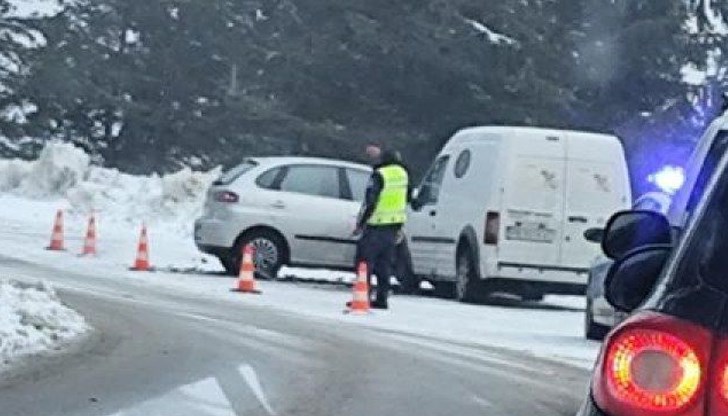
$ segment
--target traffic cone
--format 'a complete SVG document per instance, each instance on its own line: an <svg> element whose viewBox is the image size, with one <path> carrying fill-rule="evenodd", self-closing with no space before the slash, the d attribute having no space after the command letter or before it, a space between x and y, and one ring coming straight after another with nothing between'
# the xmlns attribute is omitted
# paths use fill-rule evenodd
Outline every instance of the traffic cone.
<svg viewBox="0 0 728 416"><path fill-rule="evenodd" d="M61 251L65 250L64 245L63 219L63 210L58 210L56 215L55 222L53 228L51 240L50 244L46 250Z"/></svg>
<svg viewBox="0 0 728 416"><path fill-rule="evenodd" d="M149 260L149 250L148 243L147 230L146 225L142 225L141 233L138 245L137 257L136 258L135 263L131 270L136 271L151 271L151 268Z"/></svg>
<svg viewBox="0 0 728 416"><path fill-rule="evenodd" d="M254 251L253 246L249 244L244 247L240 269L237 289L232 290L234 291L244 293L261 294L262 292L256 289L255 272L255 266L253 260Z"/></svg>
<svg viewBox="0 0 728 416"><path fill-rule="evenodd" d="M367 264L364 262L360 262L358 268L356 281L353 288L353 301L347 304L348 308L345 313L357 314L358 315L368 314L370 311L370 305L368 281L368 275Z"/></svg>
<svg viewBox="0 0 728 416"><path fill-rule="evenodd" d="M83 248L81 255L83 256L88 255L97 255L96 244L97 239L96 236L96 227L95 218L92 212L89 218L88 226Z"/></svg>

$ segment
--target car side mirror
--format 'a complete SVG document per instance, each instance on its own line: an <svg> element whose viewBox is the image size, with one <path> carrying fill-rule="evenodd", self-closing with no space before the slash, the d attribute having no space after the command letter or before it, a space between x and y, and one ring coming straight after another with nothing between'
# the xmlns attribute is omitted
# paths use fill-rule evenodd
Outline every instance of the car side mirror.
<svg viewBox="0 0 728 416"><path fill-rule="evenodd" d="M585 231L583 235L586 240L593 243L602 243L604 236L604 228L590 228Z"/></svg>
<svg viewBox="0 0 728 416"><path fill-rule="evenodd" d="M671 245L656 245L641 248L629 253L611 266L605 281L605 296L608 303L618 310L626 312L631 312L641 305L653 289L671 253Z"/></svg>
<svg viewBox="0 0 728 416"><path fill-rule="evenodd" d="M672 241L672 231L668 221L662 214L651 211L638 210L620 212L611 217L605 229L601 243L603 252L611 259L616 260L623 258L626 254L634 251L642 247L657 245L670 245Z"/></svg>

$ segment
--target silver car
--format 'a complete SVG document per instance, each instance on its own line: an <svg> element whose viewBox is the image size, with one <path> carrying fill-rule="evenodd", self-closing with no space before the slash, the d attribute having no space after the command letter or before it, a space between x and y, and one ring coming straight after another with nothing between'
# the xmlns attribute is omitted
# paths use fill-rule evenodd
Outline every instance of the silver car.
<svg viewBox="0 0 728 416"><path fill-rule="evenodd" d="M627 317L626 313L615 310L607 301L604 294L604 287L607 275L614 261L602 255L595 259L590 268L588 276L586 296L585 331L586 338L592 340L602 340L611 329ZM639 198L633 205L634 210L649 210L664 213L668 211L671 201L670 196L660 192L650 192ZM593 229L586 232L591 232L593 242L601 242L600 230Z"/></svg>
<svg viewBox="0 0 728 416"><path fill-rule="evenodd" d="M343 161L300 157L247 158L243 163L222 175L209 189L203 215L195 222L194 235L195 243L201 251L217 256L228 273L237 275L241 258L241 251L249 243L255 248L255 261L258 271L268 277L275 276L282 265L352 269L356 247L356 240L353 233L371 170L368 166Z"/></svg>

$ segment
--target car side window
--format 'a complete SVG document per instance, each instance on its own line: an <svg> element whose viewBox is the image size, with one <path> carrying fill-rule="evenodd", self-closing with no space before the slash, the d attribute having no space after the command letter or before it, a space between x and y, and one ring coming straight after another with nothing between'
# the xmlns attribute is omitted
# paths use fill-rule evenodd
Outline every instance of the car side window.
<svg viewBox="0 0 728 416"><path fill-rule="evenodd" d="M274 168L267 171L262 174L256 179L256 183L260 188L274 190L272 189L276 189L276 182L278 182L278 178L281 173L283 168Z"/></svg>
<svg viewBox="0 0 728 416"><path fill-rule="evenodd" d="M295 165L288 167L287 172L280 184L280 191L332 198L341 198L341 193L337 167L308 165Z"/></svg>
<svg viewBox="0 0 728 416"><path fill-rule="evenodd" d="M350 189L352 198L354 201L363 202L365 198L366 190L371 174L371 173L363 170L351 169L346 169Z"/></svg>
<svg viewBox="0 0 728 416"><path fill-rule="evenodd" d="M417 200L419 206L430 205L434 205L438 202L441 186L450 157L451 156L445 155L436 160L429 172L424 179L420 188Z"/></svg>

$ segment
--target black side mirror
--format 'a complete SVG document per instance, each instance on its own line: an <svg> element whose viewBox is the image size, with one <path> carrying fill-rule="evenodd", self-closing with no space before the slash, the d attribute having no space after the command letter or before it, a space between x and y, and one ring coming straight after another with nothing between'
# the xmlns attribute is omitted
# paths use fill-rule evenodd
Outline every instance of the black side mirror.
<svg viewBox="0 0 728 416"><path fill-rule="evenodd" d="M667 245L654 245L645 247L635 250L613 264L608 272L605 282L605 295L607 302L619 311L631 312L641 305L651 292L665 265L671 253L671 247Z"/></svg>
<svg viewBox="0 0 728 416"><path fill-rule="evenodd" d="M623 211L616 214L610 219L605 229L602 244L603 252L610 258L616 260L623 258L626 254L634 251L642 247L657 245L670 245L672 241L671 228L667 219L662 214L651 211L635 210L631 211Z"/></svg>
<svg viewBox="0 0 728 416"><path fill-rule="evenodd" d="M605 229L601 228L590 228L585 231L583 235L586 240L593 243L602 243L604 236Z"/></svg>

